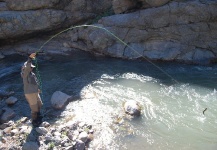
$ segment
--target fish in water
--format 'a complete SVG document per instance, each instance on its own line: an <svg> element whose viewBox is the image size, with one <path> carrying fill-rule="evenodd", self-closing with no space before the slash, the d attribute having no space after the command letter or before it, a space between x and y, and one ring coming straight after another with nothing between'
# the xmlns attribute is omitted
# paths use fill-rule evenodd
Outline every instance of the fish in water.
<svg viewBox="0 0 217 150"><path fill-rule="evenodd" d="M203 112L204 116L206 114L204 114L207 109L206 107L205 110Z"/></svg>

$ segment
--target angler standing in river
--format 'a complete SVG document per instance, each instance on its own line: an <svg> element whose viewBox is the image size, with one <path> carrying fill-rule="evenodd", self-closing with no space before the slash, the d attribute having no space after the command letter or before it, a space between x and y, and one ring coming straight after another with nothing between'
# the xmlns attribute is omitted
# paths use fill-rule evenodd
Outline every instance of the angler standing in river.
<svg viewBox="0 0 217 150"><path fill-rule="evenodd" d="M25 97L27 101L28 102L31 109L31 114L32 122L33 126L38 126L41 124L42 120L42 116L40 112L42 105L43 105L39 94L40 93L39 84L36 76L33 72L33 69L36 67L32 64L32 60L34 60L36 56L36 53L32 53L22 67L21 73L22 79L23 77L24 91Z"/></svg>

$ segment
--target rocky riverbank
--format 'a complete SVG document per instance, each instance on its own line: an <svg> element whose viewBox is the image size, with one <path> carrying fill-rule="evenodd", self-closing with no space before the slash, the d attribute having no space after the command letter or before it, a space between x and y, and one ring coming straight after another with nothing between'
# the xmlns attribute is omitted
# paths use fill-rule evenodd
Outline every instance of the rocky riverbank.
<svg viewBox="0 0 217 150"><path fill-rule="evenodd" d="M47 149L47 150L51 149L66 150L72 150L74 149L79 150L83 150L87 148L90 141L92 141L94 137L93 136L94 131L92 125L85 124L84 122L74 121L65 122L61 122L61 125L52 125L47 122L43 122L39 127L33 128L29 119L24 117L19 120L15 122L14 121L10 121L1 125L0 126L0 149L3 150L31 150L39 150L37 149L43 150Z"/></svg>
<svg viewBox="0 0 217 150"><path fill-rule="evenodd" d="M44 116L43 120L44 122L38 127L32 127L31 120L26 117L23 117L17 120L15 119L16 114L11 108L10 110L10 105L14 105L17 101L17 98L11 96L7 98L5 97L9 95L7 92L1 92L2 98L1 103L6 103L7 105L0 109L0 149L3 150L35 150L41 149L42 150L48 149L69 150L77 149L75 150L83 150L88 148L89 142L93 140L93 134L96 129L91 125L81 121L73 119L68 116L61 117L58 115L55 116L55 109L62 109L66 106L65 102L64 105L61 100L67 97L66 102L70 97L64 93L60 92L54 93L55 98L50 99L54 105L54 109L51 108L49 111L43 111ZM58 96L59 100L55 100ZM58 119L58 121L55 120Z"/></svg>
<svg viewBox="0 0 217 150"><path fill-rule="evenodd" d="M74 118L78 114L74 114L70 113L72 108L64 110L68 103L73 101L74 98L60 91L54 92L51 98L51 108L45 108L42 110L44 115L43 122L39 127L34 128L31 123L30 119L26 117L17 117L20 119L16 119L16 112L10 108L10 105L15 105L18 100L17 98L10 95L14 92L3 92L2 90L1 95L2 100L1 100L0 106L5 106L0 109L0 149L3 150L39 150L51 149L62 150L76 150L93 149L89 148L89 144L94 138L94 133L97 132L99 133L102 129L96 126ZM141 114L141 107L136 101L130 100L132 101L127 101L124 105L122 117L120 114L116 117L114 117L113 122L114 124L111 124L112 128L117 128L115 124L119 125L123 125L122 132L127 132L127 134L131 134L134 132L132 130L128 131L128 127L124 123L124 119L130 119ZM60 115L58 110L64 111L65 115ZM124 115L124 111L125 112L131 115ZM98 122L103 125L102 121ZM5 103L6 105L1 104ZM88 114L88 110L86 113Z"/></svg>

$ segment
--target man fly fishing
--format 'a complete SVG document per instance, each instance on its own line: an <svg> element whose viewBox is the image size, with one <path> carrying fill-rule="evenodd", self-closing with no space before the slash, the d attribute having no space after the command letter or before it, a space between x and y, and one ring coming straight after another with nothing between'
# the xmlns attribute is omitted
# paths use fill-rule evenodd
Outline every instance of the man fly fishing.
<svg viewBox="0 0 217 150"><path fill-rule="evenodd" d="M40 112L42 105L43 105L39 94L40 93L39 84L36 76L33 72L33 69L36 67L32 64L32 60L34 60L36 56L36 53L32 53L28 58L28 59L24 64L22 67L21 73L22 79L23 77L24 91L25 97L29 105L31 110L31 115L33 127L34 125L35 127L40 125L42 121L42 116Z"/></svg>

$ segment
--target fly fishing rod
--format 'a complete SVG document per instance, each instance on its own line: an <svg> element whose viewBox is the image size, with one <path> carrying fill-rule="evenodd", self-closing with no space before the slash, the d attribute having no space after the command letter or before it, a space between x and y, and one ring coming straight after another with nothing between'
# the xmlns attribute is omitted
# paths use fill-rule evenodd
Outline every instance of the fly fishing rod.
<svg viewBox="0 0 217 150"><path fill-rule="evenodd" d="M80 25L76 26L73 26L66 29L52 36L52 37L42 44L38 51L35 52L38 53L43 53L42 48L49 42L54 38L63 33L76 28L87 27L89 27L101 29L108 33L112 36L117 40L127 47L129 48L138 54L143 58L154 66L170 78L177 83L180 83L177 80L172 77L172 76L162 69L157 65L147 58L142 55L138 52L132 47L122 40L117 36L113 33L107 29L106 28L94 25Z"/></svg>

